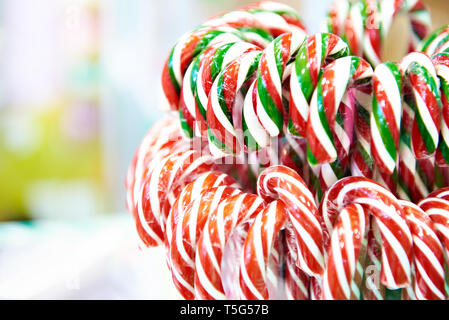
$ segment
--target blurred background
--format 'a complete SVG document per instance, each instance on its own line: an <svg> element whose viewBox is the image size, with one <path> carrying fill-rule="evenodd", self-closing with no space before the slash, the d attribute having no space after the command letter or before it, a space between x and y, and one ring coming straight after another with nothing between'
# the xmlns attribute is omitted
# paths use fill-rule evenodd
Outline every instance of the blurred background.
<svg viewBox="0 0 449 320"><path fill-rule="evenodd" d="M163 115L158 111L160 74L164 60L177 38L212 15L222 11L234 9L254 1L196 0L0 0L0 299L31 298L81 298L128 299L177 297L172 287L164 284L168 277L162 252L155 250L160 260L138 250L132 219L125 211L124 178L128 164L141 138L151 124ZM331 1L281 0L299 11L310 33L317 33ZM448 0L423 0L430 7L434 29L449 22ZM405 47L407 38L403 37L403 18L393 29L386 52L398 52L397 47Z"/></svg>

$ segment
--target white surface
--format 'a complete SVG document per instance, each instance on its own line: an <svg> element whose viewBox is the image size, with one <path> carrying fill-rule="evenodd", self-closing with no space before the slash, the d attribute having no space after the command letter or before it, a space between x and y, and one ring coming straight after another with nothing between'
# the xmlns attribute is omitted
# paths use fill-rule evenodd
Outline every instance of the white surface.
<svg viewBox="0 0 449 320"><path fill-rule="evenodd" d="M42 221L31 225L17 224L0 224L0 299L180 299L165 263L164 248L153 248L142 251L137 248L137 241L132 218L128 215L73 221Z"/></svg>

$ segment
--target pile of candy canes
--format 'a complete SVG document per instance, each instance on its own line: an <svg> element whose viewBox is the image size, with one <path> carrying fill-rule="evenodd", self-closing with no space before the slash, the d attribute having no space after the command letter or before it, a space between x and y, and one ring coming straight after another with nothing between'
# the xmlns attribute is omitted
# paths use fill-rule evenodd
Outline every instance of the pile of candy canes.
<svg viewBox="0 0 449 320"><path fill-rule="evenodd" d="M167 263L177 290L187 299L446 299L449 294L447 266L449 250L449 187L449 136L449 26L444 26L429 35L430 15L419 0L342 1L333 4L325 24L326 32L309 35L294 9L280 3L262 2L215 16L178 40L165 63L162 74L162 89L170 115L151 127L135 153L126 178L127 205L135 220L142 247L165 246ZM411 28L410 52L397 63L380 61L383 42L394 19L400 12L408 15Z"/></svg>

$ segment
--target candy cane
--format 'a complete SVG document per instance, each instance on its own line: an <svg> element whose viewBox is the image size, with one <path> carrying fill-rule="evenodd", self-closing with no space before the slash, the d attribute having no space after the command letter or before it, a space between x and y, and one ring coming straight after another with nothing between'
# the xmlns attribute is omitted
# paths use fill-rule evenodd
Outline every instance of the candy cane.
<svg viewBox="0 0 449 320"><path fill-rule="evenodd" d="M285 5L282 11L278 11L278 5L260 2L258 5L251 6L210 19L202 26L184 35L177 41L165 63L162 73L162 89L169 108L173 110L177 110L179 101L180 90L182 86L183 75L194 58L211 44L223 41L232 42L242 40L252 40L257 44L265 43L267 39L259 35L271 31L275 37L285 32L304 29L298 17L291 8L287 10ZM243 29L243 33L238 29Z"/></svg>
<svg viewBox="0 0 449 320"><path fill-rule="evenodd" d="M423 53L414 52L407 55L400 61L399 66L401 72L407 80L405 83L409 84L413 95L412 108L415 112L414 116L413 125L411 129L411 142L413 153L417 159L428 157L434 153L438 144L440 125L440 94L438 88L439 81L432 61Z"/></svg>
<svg viewBox="0 0 449 320"><path fill-rule="evenodd" d="M402 198L417 201L425 197L429 191L421 176L418 173L420 164L416 159L423 158L427 158L435 153L439 138L440 117L439 114L439 91L436 87L438 83L436 72L431 60L423 53L414 52L404 57L398 65L405 80L403 85L402 122L401 136L399 145L398 186L398 195Z"/></svg>
<svg viewBox="0 0 449 320"><path fill-rule="evenodd" d="M241 194L229 198L221 203L217 209L210 214L203 231L198 242L195 260L195 296L199 299L224 299L225 297L221 276L221 261L226 243L233 231L238 230L239 227L253 219L265 205L261 198L252 194Z"/></svg>
<svg viewBox="0 0 449 320"><path fill-rule="evenodd" d="M309 164L314 165L333 162L337 159L337 151L334 140L340 138L335 131L336 116L338 109L346 91L349 86L355 86L359 83L370 79L372 75L372 69L366 61L358 57L348 56L336 60L326 67L314 93L310 106L307 130L308 154ZM344 141L350 138L343 137ZM341 144L346 145L343 141Z"/></svg>
<svg viewBox="0 0 449 320"><path fill-rule="evenodd" d="M313 196L301 178L296 172L289 168L284 166L273 166L264 170L260 175L258 179L257 188L259 196L268 201L279 198L286 206L289 212L289 219L295 232L298 249L298 267L310 276L315 276L320 277L324 270L324 262L323 241L320 220Z"/></svg>
<svg viewBox="0 0 449 320"><path fill-rule="evenodd" d="M351 2L347 0L335 2L330 10L325 28L328 32L332 32L344 38L348 43L351 50L352 54L366 58L374 67L382 62L381 55L383 45L383 41L387 35L394 18L400 13L405 12L408 16L412 31L409 43L409 52L413 51L417 49L420 41L427 35L430 29L430 15L421 1L408 1L394 0L390 1L362 0Z"/></svg>
<svg viewBox="0 0 449 320"><path fill-rule="evenodd" d="M239 91L244 84L253 74L257 66L261 53L257 51L251 51L232 61L217 77L211 89L208 101L207 110L207 121L209 129L208 132L209 146L212 153L217 155L225 153L232 154L240 154L242 150L242 141L237 130L239 127L238 122L238 118L241 114L238 107L234 105L239 96Z"/></svg>
<svg viewBox="0 0 449 320"><path fill-rule="evenodd" d="M268 31L271 34L278 37L280 34L294 30L306 30L297 12L292 7L278 2L270 1L261 1L243 7L238 10L215 16L208 20L204 25L220 25L224 23L232 26L236 28L257 28Z"/></svg>
<svg viewBox="0 0 449 320"><path fill-rule="evenodd" d="M268 262L273 250L274 243L278 240L281 229L284 228L288 218L288 213L286 208L282 201L273 201L266 208L257 215L249 230L245 242L240 267L240 274L239 278L241 291L243 299L267 299L276 297L270 295L268 282L269 278L267 275L269 268ZM287 241L287 247L285 253L285 282L287 298L306 299L308 295L307 288L307 277L300 270L296 268L293 250L288 244L293 241Z"/></svg>
<svg viewBox="0 0 449 320"><path fill-rule="evenodd" d="M284 271L285 269L284 286L285 298L288 300L306 300L310 299L309 289L310 277L296 265L297 257L297 249L295 233L291 224L288 220L285 227L284 248Z"/></svg>
<svg viewBox="0 0 449 320"><path fill-rule="evenodd" d="M449 253L449 203L447 195L449 192L449 188L443 188L432 193L426 198L422 200L418 203L419 207L427 213L434 223L434 227L437 231L440 240L443 245L446 252L447 257Z"/></svg>
<svg viewBox="0 0 449 320"><path fill-rule="evenodd" d="M332 233L334 222L340 211L347 205L351 203L357 203L361 205L372 213L379 228L382 239L382 257L381 280L384 285L390 288L401 288L410 284L411 268L410 269L412 246L412 238L400 204L393 194L383 187L371 180L361 177L348 177L340 180L331 187L325 195L320 206L321 211L326 228L325 236L328 240Z"/></svg>
<svg viewBox="0 0 449 320"><path fill-rule="evenodd" d="M443 53L437 53L432 57L432 61L435 66L435 69L440 81L440 89L442 109L441 110L441 129L440 134L439 143L436 155L436 161L438 165L445 166L449 165L449 53L445 52Z"/></svg>
<svg viewBox="0 0 449 320"><path fill-rule="evenodd" d="M400 71L396 64L390 62L386 62L378 65L375 69L373 77L373 99L372 110L370 118L371 149L374 160L380 170L389 176L394 172L398 158L399 141L401 117L402 108L401 93L402 84Z"/></svg>
<svg viewBox="0 0 449 320"><path fill-rule="evenodd" d="M207 172L202 175L192 182L186 185L173 204L167 218L165 238L166 247L169 251L169 247L171 242L174 226L178 223L179 218L185 215L185 211L189 205L191 203L198 198L203 190L214 188L221 186L229 186L235 188L240 188L233 178L226 174L219 172L211 171L213 172Z"/></svg>
<svg viewBox="0 0 449 320"><path fill-rule="evenodd" d="M355 176L363 176L372 179L375 173L375 168L373 165L374 161L371 150L370 117L372 106L372 87L370 83L366 83L357 87L353 91L355 102L356 115L355 116L355 127L356 143L351 155L350 164L351 173Z"/></svg>
<svg viewBox="0 0 449 320"><path fill-rule="evenodd" d="M150 127L137 149L134 155L126 176L125 187L127 191L127 209L136 216L137 211L135 199L141 186L142 179L146 176L148 169L156 158L159 159L166 156L172 152L176 152L177 149L181 150L185 148L185 141L180 143L181 137L181 133L178 124L178 119L175 117L167 117L167 118L160 120ZM162 135L158 134L161 132L165 133Z"/></svg>
<svg viewBox="0 0 449 320"><path fill-rule="evenodd" d="M194 282L195 266L195 252L198 241L202 233L205 224L208 218L225 199L241 193L239 189L227 186L222 186L203 190L197 198L189 204L183 212L179 212L178 220L173 227L173 234L170 241L169 253L174 284L183 297L187 299L191 299L195 298Z"/></svg>
<svg viewBox="0 0 449 320"><path fill-rule="evenodd" d="M430 217L421 209L417 206L407 201L400 201L404 211L413 239L413 253L414 277L413 290L407 290L407 295L411 298L416 298L420 300L428 300L445 299L445 283L444 258L443 249L436 233L433 227L433 223Z"/></svg>
<svg viewBox="0 0 449 320"><path fill-rule="evenodd" d="M340 37L327 33L319 33L309 37L300 47L297 54L290 78L290 88L291 94L289 110L290 119L289 126L289 132L295 135L305 137L309 110L309 104L312 96L322 72L323 67L331 61L340 58L349 54L349 49L346 43Z"/></svg>
<svg viewBox="0 0 449 320"><path fill-rule="evenodd" d="M272 248L277 236L283 227L288 217L287 210L284 204L280 201L273 201L257 215L248 232L243 249L242 260L241 258L239 276L240 288L243 298L248 300L261 299L265 300L269 298L269 293L267 283L267 276L268 260L271 254Z"/></svg>
<svg viewBox="0 0 449 320"><path fill-rule="evenodd" d="M374 219L370 219L370 224L367 239L367 247L364 278L363 289L362 295L364 300L385 300L385 287L380 282L380 278L382 254L381 247L382 249L382 238L378 227Z"/></svg>
<svg viewBox="0 0 449 320"><path fill-rule="evenodd" d="M431 57L435 54L443 52L447 52L449 48L449 25L444 25L433 32L422 42L419 50Z"/></svg>
<svg viewBox="0 0 449 320"><path fill-rule="evenodd" d="M297 52L306 35L304 32L292 32L283 34L270 43L264 51L259 62L256 79L248 91L243 108L243 127L246 135L245 144L250 149L255 149L267 147L270 142L270 137L276 137L282 134L284 123L284 112L282 88L282 84L287 63Z"/></svg>
<svg viewBox="0 0 449 320"><path fill-rule="evenodd" d="M194 68L197 67L197 71L192 73L197 75L197 79L191 79L190 84L192 92L190 95L191 105L196 106L195 113L192 117L197 121L197 134L204 135L207 128L206 123L206 114L209 94L214 81L221 71L233 60L243 54L257 50L257 47L247 42L237 42L235 43L229 43L225 44L221 43L211 46L205 50L203 55L197 56Z"/></svg>
<svg viewBox="0 0 449 320"><path fill-rule="evenodd" d="M353 291L351 287L355 277L357 265L363 241L366 235L368 219L367 211L359 204L354 203L348 205L341 210L338 216L336 224L332 232L326 266L326 270L323 277L323 299L342 300L348 300L351 298L359 298L350 295Z"/></svg>
<svg viewBox="0 0 449 320"><path fill-rule="evenodd" d="M205 172L213 170L214 166L213 158L209 155L202 156L196 151L191 150L172 155L159 162L145 180L142 186L138 199L138 221L144 229L145 233L140 235L142 239L147 246L157 246L162 244L164 239L163 232L165 228L165 223L170 207L167 203L171 204L176 198L177 194L172 195L173 199L168 197L172 188L179 188L179 185L188 184L201 174Z"/></svg>

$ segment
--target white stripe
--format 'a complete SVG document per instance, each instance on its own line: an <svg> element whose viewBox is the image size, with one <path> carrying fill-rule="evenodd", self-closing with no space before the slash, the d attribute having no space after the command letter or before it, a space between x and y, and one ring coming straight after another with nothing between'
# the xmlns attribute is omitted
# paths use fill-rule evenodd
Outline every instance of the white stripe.
<svg viewBox="0 0 449 320"><path fill-rule="evenodd" d="M370 122L371 120L370 130L371 128L371 135L373 143L376 149L379 154L379 156L384 164L388 169L391 174L394 170L396 164L394 159L393 159L389 153L386 148L386 145L383 143L381 135L378 127L375 121L375 118L373 113L371 113Z"/></svg>
<svg viewBox="0 0 449 320"><path fill-rule="evenodd" d="M192 72L193 67L193 63L191 63L188 68L184 76L184 79L182 87L182 92L184 99L185 104L191 116L195 119L195 107L196 103L193 94L190 83L190 80Z"/></svg>
<svg viewBox="0 0 449 320"><path fill-rule="evenodd" d="M262 148L268 145L270 140L270 137L261 125L254 111L252 100L252 94L254 86L256 82L255 80L250 87L244 101L244 105L243 110L244 116L246 123L249 132L256 141Z"/></svg>
<svg viewBox="0 0 449 320"><path fill-rule="evenodd" d="M311 123L311 127L315 133L316 137L319 137L319 140L324 150L328 153L331 158L331 162L337 158L337 153L321 122L319 115L317 103L317 90L315 90L310 104L309 115Z"/></svg>
<svg viewBox="0 0 449 320"><path fill-rule="evenodd" d="M415 264L426 284L429 288L436 296L442 300L445 300L445 294L438 289L433 282L429 277L426 271L420 263L419 261L415 260ZM415 285L415 287L419 288L419 286Z"/></svg>
<svg viewBox="0 0 449 320"><path fill-rule="evenodd" d="M224 294L216 289L215 287L210 281L206 274L202 265L202 262L198 255L196 256L195 267L195 271L201 285L209 295L211 295L214 299L219 300L223 300L226 298ZM202 298L201 294L199 292L195 286L195 290L196 294L195 293L196 298Z"/></svg>

